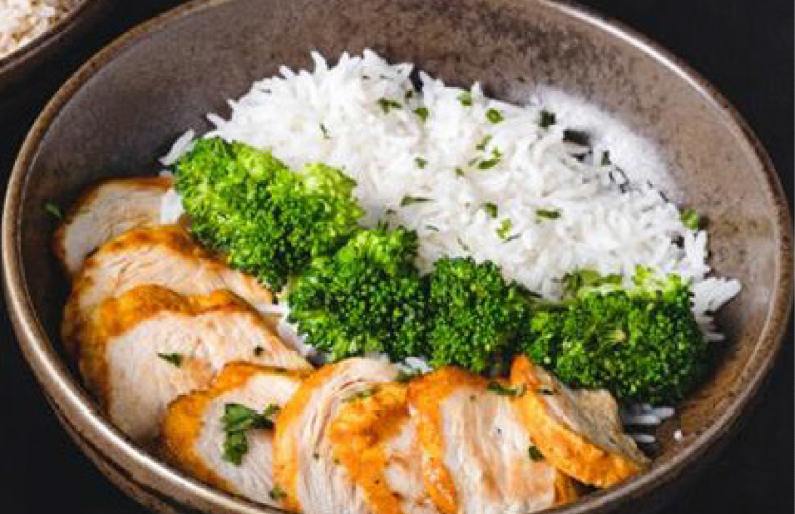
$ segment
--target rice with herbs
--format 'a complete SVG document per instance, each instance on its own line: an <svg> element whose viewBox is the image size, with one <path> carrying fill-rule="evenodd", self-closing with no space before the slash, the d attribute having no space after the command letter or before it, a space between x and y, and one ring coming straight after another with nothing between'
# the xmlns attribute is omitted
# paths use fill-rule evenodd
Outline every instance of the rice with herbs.
<svg viewBox="0 0 795 514"><path fill-rule="evenodd" d="M381 221L417 230L420 242L417 266L426 271L442 256L467 256L495 262L506 276L551 299L561 295L560 277L573 270L587 268L604 274L619 273L628 281L639 264L665 273L677 273L693 282L695 315L710 340L722 339L712 326L711 314L740 291L739 282L710 276L706 231L686 226L679 208L662 194L660 188L674 199L678 194L655 147L603 112L581 100L549 88L540 88L522 107L486 97L477 83L470 90L446 86L442 81L421 72L419 89L411 81L412 64L391 64L367 50L360 56L342 55L334 67L313 52L314 71L294 71L282 66L279 76L260 80L240 99L229 102L232 112L228 119L212 113L208 117L216 129L207 134L269 150L294 169L313 161L337 166L357 181L355 193L367 213L362 223L370 227ZM162 163L171 164L191 145L192 132L179 139ZM164 217L172 220L179 212L177 195L170 195L164 206Z"/></svg>
<svg viewBox="0 0 795 514"><path fill-rule="evenodd" d="M0 58L4 57L26 45L44 33L76 7L80 0L0 0Z"/></svg>

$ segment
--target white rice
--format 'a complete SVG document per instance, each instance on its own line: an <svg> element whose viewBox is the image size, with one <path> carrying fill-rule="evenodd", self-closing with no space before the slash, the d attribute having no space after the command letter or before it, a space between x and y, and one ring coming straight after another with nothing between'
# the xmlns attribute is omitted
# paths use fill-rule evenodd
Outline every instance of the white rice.
<svg viewBox="0 0 795 514"><path fill-rule="evenodd" d="M230 103L232 116L207 115L216 128L204 137L218 136L270 150L293 168L319 161L338 166L357 181L356 195L367 212L362 224L371 226L381 219L416 230L420 238L418 266L426 272L439 257L468 255L497 263L507 279L513 279L550 299L560 296L560 278L572 269L589 268L604 273L619 273L629 280L637 265L649 266L663 273L675 272L693 281L694 311L709 340L722 339L712 325L712 313L740 291L739 281L708 276L707 232L687 229L680 220L680 211L651 184L662 186L669 197L677 196L665 164L652 144L591 104L551 88L541 88L521 107L485 97L477 83L471 88L472 106L463 106L459 98L463 90L446 86L439 80L420 72L423 91L406 100L412 64L391 65L370 50L359 56L342 55L335 67L313 52L314 72L280 68L280 75L256 82L248 93ZM595 153L580 162L581 147L562 141L565 128L587 129ZM181 136L161 162L168 166L191 147L192 131ZM178 196L169 195L164 202L164 219L175 219L181 211ZM542 108L556 113L557 123L545 131L538 124ZM502 157L491 169L478 169L478 163L493 157L495 149ZM495 125L486 119L486 110L498 109L505 120ZM537 217L537 209L558 210L559 219ZM508 242L497 234L505 219L511 220ZM401 107L384 112L380 99L399 101ZM492 219L483 207L487 202L497 205L498 216ZM610 160L620 166L600 164L602 150L610 150ZM427 122L411 111L420 106L429 110ZM431 201L401 205L403 198L427 198ZM481 151L477 148L487 135L491 137Z"/></svg>
<svg viewBox="0 0 795 514"><path fill-rule="evenodd" d="M78 0L0 0L0 59L8 55L32 41L45 32L61 19L78 4Z"/></svg>

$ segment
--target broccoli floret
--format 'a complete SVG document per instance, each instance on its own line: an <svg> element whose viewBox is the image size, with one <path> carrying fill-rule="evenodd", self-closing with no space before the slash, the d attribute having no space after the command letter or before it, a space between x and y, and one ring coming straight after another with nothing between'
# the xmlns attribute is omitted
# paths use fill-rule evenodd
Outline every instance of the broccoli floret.
<svg viewBox="0 0 795 514"><path fill-rule="evenodd" d="M290 308L289 320L298 324L300 332L306 334L308 343L331 354L332 359L336 360L373 351L386 353L394 360L426 354L427 279L421 278L413 263L417 249L417 234L401 228L394 230L378 229L360 231L332 256L315 258L306 272L296 280L290 289L287 300Z"/></svg>
<svg viewBox="0 0 795 514"><path fill-rule="evenodd" d="M240 143L227 143L217 138L200 140L176 165L176 189L180 193L185 210L191 219L191 232L205 244L226 254L230 265L253 274L274 289L280 289L292 275L301 271L313 256L332 252L357 230L357 221L364 213L351 194L355 183L336 169L320 164L309 165L294 173L271 154Z"/></svg>
<svg viewBox="0 0 795 514"><path fill-rule="evenodd" d="M498 267L492 262L476 263L472 258L443 258L436 262L430 284L430 302L433 318L430 334L431 362L433 366L456 365L467 368L476 373L482 372L492 365L499 364L512 348L514 337L526 319L529 303L527 294L516 284L508 284L503 278Z"/></svg>
<svg viewBox="0 0 795 514"><path fill-rule="evenodd" d="M645 269L639 269L634 278L635 288L624 289L613 281L584 284L574 297L559 304L536 306L524 342L524 349L531 359L554 372L561 380L573 386L591 388L606 388L621 399L665 405L679 400L703 377L708 361L708 346L691 311L689 285L676 275L661 278Z"/></svg>

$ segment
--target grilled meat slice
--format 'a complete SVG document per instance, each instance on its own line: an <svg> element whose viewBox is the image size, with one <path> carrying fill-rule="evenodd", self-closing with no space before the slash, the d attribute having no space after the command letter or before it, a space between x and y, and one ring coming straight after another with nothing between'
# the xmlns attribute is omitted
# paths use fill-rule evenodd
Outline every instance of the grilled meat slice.
<svg viewBox="0 0 795 514"><path fill-rule="evenodd" d="M107 241L133 228L158 225L160 221L161 200L173 182L170 177L137 177L137 178L115 179L104 181L92 187L81 196L69 212L55 234L53 244L55 254L71 277L78 272L87 256Z"/></svg>
<svg viewBox="0 0 795 514"><path fill-rule="evenodd" d="M209 389L191 393L180 397L170 404L163 423L161 447L167 460L187 473L209 484L231 493L241 495L261 503L277 505L273 499L272 450L273 427L251 428L243 432L247 448L237 464L224 455L227 434L223 419L229 405L241 405L259 413L268 410L274 413L266 419L274 420L279 410L293 395L301 383L304 373L265 367L247 363L230 363L218 374Z"/></svg>
<svg viewBox="0 0 795 514"><path fill-rule="evenodd" d="M113 422L133 439L145 441L156 437L167 405L177 396L208 385L214 376L228 362L244 360L259 364L292 369L310 369L309 364L293 350L285 346L264 323L258 313L236 296L226 291L217 291L205 296L183 296L158 286L147 285L133 289L119 297L107 299L95 310L81 341L79 367L87 385L95 394Z"/></svg>
<svg viewBox="0 0 795 514"><path fill-rule="evenodd" d="M570 476L582 482L599 487L609 487L638 473L648 466L649 461L637 447L634 441L623 432L615 400L608 391L571 390L542 368L534 364L525 355L514 359L511 371L511 384L526 389L526 394L515 400L516 410L530 433L533 441L552 464Z"/></svg>
<svg viewBox="0 0 795 514"><path fill-rule="evenodd" d="M512 405L513 395L519 393L498 382L490 384L483 378L454 367L445 367L411 382L409 386L408 397L411 415L416 421L418 437L422 451L422 467L424 484L439 510L446 514L469 513L473 514L524 513L538 511L571 501L577 497L573 482L536 453L527 431L519 419Z"/></svg>

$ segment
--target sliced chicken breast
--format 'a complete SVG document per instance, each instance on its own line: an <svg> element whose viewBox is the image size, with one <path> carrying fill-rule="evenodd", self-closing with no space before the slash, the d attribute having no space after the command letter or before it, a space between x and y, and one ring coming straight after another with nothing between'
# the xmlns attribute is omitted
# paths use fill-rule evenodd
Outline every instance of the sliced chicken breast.
<svg viewBox="0 0 795 514"><path fill-rule="evenodd" d="M230 361L243 361L289 369L310 369L309 364L295 351L285 346L264 323L260 315L238 297L226 291L217 291L205 296L183 296L161 287L148 285L133 289L116 298L107 299L95 311L81 341L79 367L87 385L96 395L114 423L134 440L145 441L156 437L167 405L178 396L208 385L214 376Z"/></svg>
<svg viewBox="0 0 795 514"><path fill-rule="evenodd" d="M397 371L393 365L382 361L360 358L352 358L322 368L306 379L291 400L286 404L276 422L274 440L274 473L277 490L281 493L281 504L284 508L309 514L327 514L338 513L355 514L368 512L364 491L356 487L353 480L339 459L335 457L329 431L330 424L342 407L349 402L361 400L373 395L383 383L396 379Z"/></svg>
<svg viewBox="0 0 795 514"><path fill-rule="evenodd" d="M534 364L524 355L514 359L511 371L511 384L526 389L526 393L515 400L515 408L530 433L534 443L552 464L570 476L584 483L600 487L609 487L638 473L648 466L649 461L637 447L633 439L625 434L620 421L617 404L611 394L604 390L571 390L541 367Z"/></svg>
<svg viewBox="0 0 795 514"><path fill-rule="evenodd" d="M510 390L499 384L490 387L485 379L454 367L445 367L411 382L407 393L411 415L416 420L418 437L422 451L422 467L424 484L439 510L446 514L466 513L477 514L527 513L541 510L573 501L577 495L573 482L547 462L532 444L528 432L518 418L511 402Z"/></svg>
<svg viewBox="0 0 795 514"><path fill-rule="evenodd" d="M223 419L228 406L241 405L259 413L266 409L275 412L266 419L273 420L278 416L278 411L270 406L282 407L297 390L304 375L299 372L292 372L245 363L230 363L220 372L209 389L195 392L180 397L169 405L162 428L162 447L167 460L190 475L209 484L233 494L237 494L262 503L274 505L272 465L272 428L251 428L242 433L247 447L238 465L224 457L224 447L227 436Z"/></svg>
<svg viewBox="0 0 795 514"><path fill-rule="evenodd" d="M96 185L84 193L67 214L63 222L55 234L53 244L55 254L60 260L70 276L79 271L86 257L107 241L129 230L137 227L158 225L160 221L161 203L163 196L171 186L173 180L168 177L138 177L134 178L107 180Z"/></svg>
<svg viewBox="0 0 795 514"><path fill-rule="evenodd" d="M118 296L135 287L147 284L160 285L184 295L208 294L215 290L226 289L237 295L261 312L266 312L272 303L272 295L251 276L231 269L197 245L182 227L172 225L131 230L106 243L91 257L87 260L83 269L75 278L73 288L65 308L62 330L62 336L67 349L72 351L81 337L80 332L96 306L106 299Z"/></svg>
<svg viewBox="0 0 795 514"><path fill-rule="evenodd" d="M362 491L369 512L373 514L397 514L420 513L433 514L438 512L422 484L419 447L416 440L416 430L409 416L406 397L407 385L398 383L380 384L371 395L350 401L341 406L329 429L332 453L344 468L356 487Z"/></svg>

